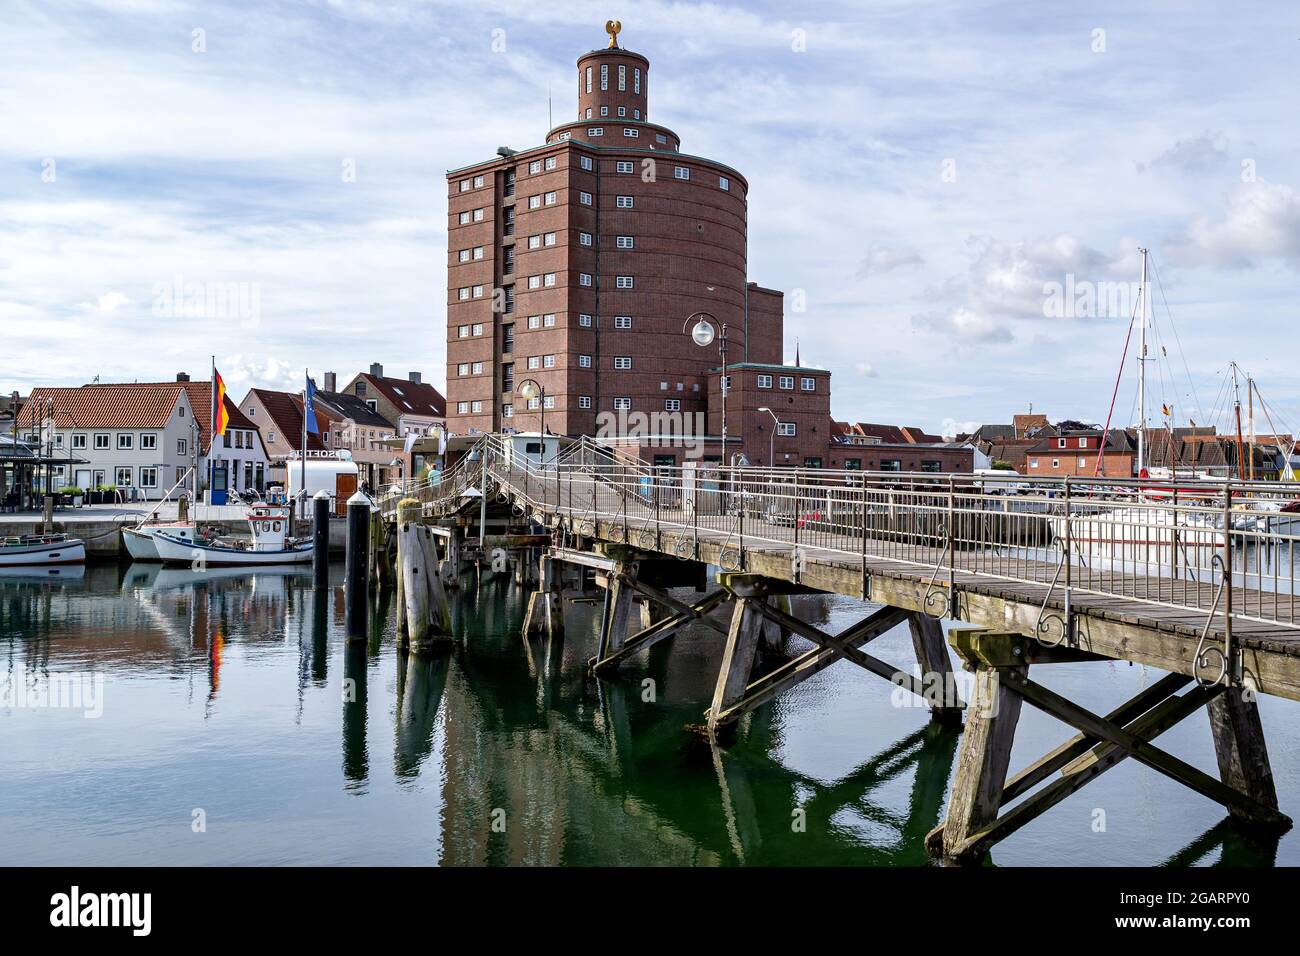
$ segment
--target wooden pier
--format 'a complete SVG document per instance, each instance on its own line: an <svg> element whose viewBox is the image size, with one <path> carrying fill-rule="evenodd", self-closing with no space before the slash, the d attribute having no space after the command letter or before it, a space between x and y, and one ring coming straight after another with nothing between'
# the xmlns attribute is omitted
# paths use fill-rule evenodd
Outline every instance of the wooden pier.
<svg viewBox="0 0 1300 956"><path fill-rule="evenodd" d="M1076 483L1011 508L954 477L799 476L751 469L659 470L574 456L543 464L517 460L508 444L488 435L434 486L418 486L380 503L383 517L396 523L408 632L446 631L446 594L412 589L440 560L454 582L466 567L508 574L532 590L523 637L562 638L565 573L595 574L605 594L593 674L614 681L633 656L692 624L714 630L724 652L702 731L724 745L741 718L842 659L915 694L927 704L935 721L964 727L946 819L927 837L927 848L949 862L977 861L990 847L1128 757L1221 804L1240 822L1276 831L1291 826L1279 807L1256 701L1260 692L1300 701L1300 608L1296 608L1290 527L1237 521L1232 488L1225 486L1224 501L1149 505L1142 492ZM1115 659L1151 665L1168 675L1103 715L1090 712L1031 679L1035 664L1094 664ZM1157 736L1204 707L1208 714L1220 775L1212 777L1155 746ZM1051 714L1077 734L1023 769L1009 766L1016 725L1024 704ZM862 618L833 636L789 613L791 594L833 593L864 601ZM811 649L760 674L754 667L767 633L798 634ZM887 662L865 650L874 638L907 622L916 661ZM1100 523L1135 553L1104 564L1075 541ZM957 697L948 644L974 679L972 700ZM413 651L431 650L435 641L413 642ZM693 587L695 600L670 592ZM945 644L942 619L952 620Z"/></svg>

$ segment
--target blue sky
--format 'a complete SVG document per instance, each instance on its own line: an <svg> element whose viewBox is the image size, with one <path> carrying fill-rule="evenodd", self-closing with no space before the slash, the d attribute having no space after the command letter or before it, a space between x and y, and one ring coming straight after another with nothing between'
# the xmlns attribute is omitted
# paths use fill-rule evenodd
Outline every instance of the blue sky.
<svg viewBox="0 0 1300 956"><path fill-rule="evenodd" d="M167 0L9 3L0 64L0 389L206 374L212 352L236 395L251 385L298 388L303 367L349 375L376 360L396 375L418 369L440 386L445 379L445 171L490 156L498 145L532 146L545 137L549 90L557 122L575 114L574 57L602 43L605 18L621 18L623 44L650 57L650 116L681 134L684 150L737 166L750 181L750 278L787 293L786 355L833 371L833 413L840 418L917 424L947 431L1033 408L1055 418L1105 419L1129 321L1127 308L1046 314L1051 283L1113 291L1137 280L1140 244L1149 246L1161 280L1152 297L1167 362L1152 364L1153 400L1174 404L1177 419L1211 420L1229 359L1252 371L1280 417L1300 421L1296 326L1300 259L1300 81L1300 12L1270 3L859 2L818 4L446 2L174 2ZM192 315L166 304L166 289L237 290L233 302ZM1131 360L1116 403L1116 424L1134 420Z"/></svg>

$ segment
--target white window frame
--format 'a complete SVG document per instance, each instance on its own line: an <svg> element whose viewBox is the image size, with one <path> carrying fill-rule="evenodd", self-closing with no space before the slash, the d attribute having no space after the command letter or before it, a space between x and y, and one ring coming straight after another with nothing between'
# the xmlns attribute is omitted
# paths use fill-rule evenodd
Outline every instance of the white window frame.
<svg viewBox="0 0 1300 956"><path fill-rule="evenodd" d="M634 276L620 275L616 277L616 289L630 289L634 288Z"/></svg>
<svg viewBox="0 0 1300 956"><path fill-rule="evenodd" d="M634 197L621 195L616 197L616 208L634 208Z"/></svg>
<svg viewBox="0 0 1300 956"><path fill-rule="evenodd" d="M632 370L632 356L614 356L614 368L617 370Z"/></svg>
<svg viewBox="0 0 1300 956"><path fill-rule="evenodd" d="M632 317L629 315L615 315L615 328L617 329L628 330L632 328Z"/></svg>
<svg viewBox="0 0 1300 956"><path fill-rule="evenodd" d="M635 241L633 236L625 236L621 235L616 237L616 247L620 249L633 249Z"/></svg>

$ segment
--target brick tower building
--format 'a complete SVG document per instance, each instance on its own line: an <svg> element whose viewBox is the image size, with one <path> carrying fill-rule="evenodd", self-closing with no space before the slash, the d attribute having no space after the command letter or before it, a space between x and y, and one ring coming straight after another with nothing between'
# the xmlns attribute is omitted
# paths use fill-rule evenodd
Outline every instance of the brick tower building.
<svg viewBox="0 0 1300 956"><path fill-rule="evenodd" d="M677 132L651 121L648 105L650 63L645 56L619 47L612 35L609 47L584 54L577 59L577 118L551 129L544 145L517 151L502 146L495 157L449 172L447 421L451 432L535 431L541 426L542 401L524 402L516 387L529 378L545 387L545 429L564 435L596 434L599 412L681 413L706 427L711 373L721 364L717 344L702 349L682 329L688 317L703 310L727 325L728 363L782 364L783 294L747 281L747 182L740 172L720 162L683 152ZM722 457L715 431L710 425L709 457ZM730 452L741 451L743 439L738 427L728 443ZM764 434L760 457L767 458L769 442Z"/></svg>

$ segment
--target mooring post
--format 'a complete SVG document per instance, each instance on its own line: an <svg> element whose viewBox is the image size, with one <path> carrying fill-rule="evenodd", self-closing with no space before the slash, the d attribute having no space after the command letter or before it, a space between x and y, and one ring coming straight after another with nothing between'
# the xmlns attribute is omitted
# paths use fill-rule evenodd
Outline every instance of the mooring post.
<svg viewBox="0 0 1300 956"><path fill-rule="evenodd" d="M330 506L328 493L321 489L313 498L313 587L322 590L328 586L328 559Z"/></svg>
<svg viewBox="0 0 1300 956"><path fill-rule="evenodd" d="M397 511L398 541L408 641L412 651L418 653L430 651L452 640L450 611L445 592L436 570L437 563L436 546L430 533L421 523L421 505L418 500L408 498L399 502Z"/></svg>
<svg viewBox="0 0 1300 956"><path fill-rule="evenodd" d="M367 604L370 519L370 503L368 498L359 491L347 501L345 571L346 632L349 640L366 640L366 608Z"/></svg>
<svg viewBox="0 0 1300 956"><path fill-rule="evenodd" d="M178 509L177 513L178 521L184 523L189 521L189 499L186 494L181 494L177 500Z"/></svg>

